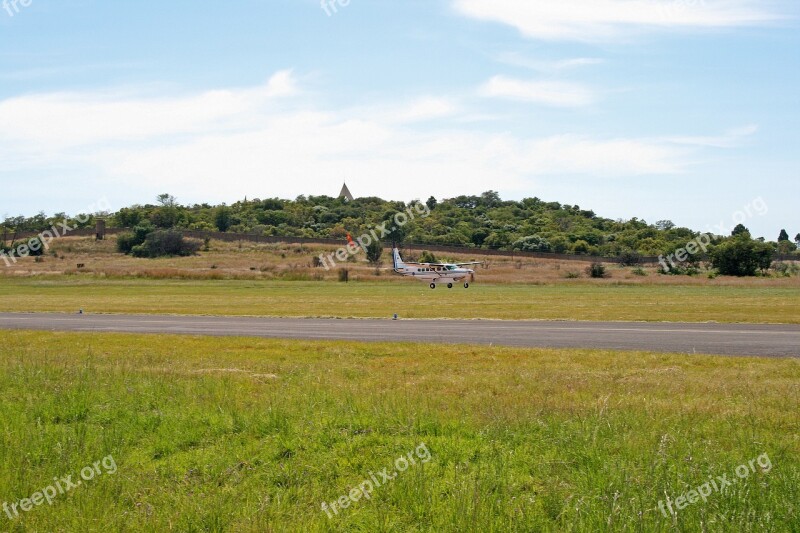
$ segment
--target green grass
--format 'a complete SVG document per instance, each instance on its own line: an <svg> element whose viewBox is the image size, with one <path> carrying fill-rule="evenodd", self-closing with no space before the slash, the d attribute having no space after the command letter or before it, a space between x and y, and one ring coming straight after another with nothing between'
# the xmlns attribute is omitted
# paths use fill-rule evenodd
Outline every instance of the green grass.
<svg viewBox="0 0 800 533"><path fill-rule="evenodd" d="M475 285L467 290L460 287L431 290L419 282L396 283L362 282L357 283L256 281L120 280L64 277L58 278L3 279L0 285L0 311L42 311L61 312L130 313L342 317L388 317L397 312L402 318L462 318L657 321L783 323L800 324L800 287L692 286L582 283L550 285Z"/></svg>
<svg viewBox="0 0 800 533"><path fill-rule="evenodd" d="M15 502L111 454L119 470L113 475L102 475L13 521L0 514L0 531L702 531L797 531L800 523L800 443L798 439L800 398L800 360L701 357L577 350L543 350L184 337L24 332L5 332L0 357L0 501ZM432 460L412 467L330 520L321 510L321 502L330 502L425 442ZM676 519L665 518L656 505L668 495L675 498L717 476L735 477L734 468L767 452L772 471L759 471L681 512Z"/></svg>

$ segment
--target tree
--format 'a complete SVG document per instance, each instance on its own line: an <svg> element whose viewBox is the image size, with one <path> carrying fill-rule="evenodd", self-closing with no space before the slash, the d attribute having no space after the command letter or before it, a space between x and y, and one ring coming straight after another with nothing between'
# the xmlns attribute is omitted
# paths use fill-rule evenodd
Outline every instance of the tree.
<svg viewBox="0 0 800 533"><path fill-rule="evenodd" d="M471 239L472 243L478 246L482 246L491 232L485 228L479 228L472 233Z"/></svg>
<svg viewBox="0 0 800 533"><path fill-rule="evenodd" d="M606 267L600 263L595 262L585 269L588 275L592 278L596 278L601 279L607 277L606 271Z"/></svg>
<svg viewBox="0 0 800 533"><path fill-rule="evenodd" d="M511 240L507 232L501 231L497 231L491 233L484 241L484 246L491 249L501 249L510 246Z"/></svg>
<svg viewBox="0 0 800 533"><path fill-rule="evenodd" d="M217 229L221 232L226 232L231 227L232 223L231 210L227 206L223 205L216 209L214 222Z"/></svg>
<svg viewBox="0 0 800 533"><path fill-rule="evenodd" d="M785 229L781 229L778 239L778 242L787 241L789 241L789 235Z"/></svg>
<svg viewBox="0 0 800 533"><path fill-rule="evenodd" d="M175 207L177 204L177 199L173 196L167 193L157 195L157 200L161 206L166 207Z"/></svg>
<svg viewBox="0 0 800 533"><path fill-rule="evenodd" d="M498 192L490 190L482 193L479 201L480 205L489 208L495 207L499 206L502 202Z"/></svg>
<svg viewBox="0 0 800 533"><path fill-rule="evenodd" d="M383 219L387 232L384 238L397 243L403 243L408 233L408 228L404 225L400 225L396 216L402 209L398 209L393 211L387 211L384 215Z"/></svg>
<svg viewBox="0 0 800 533"><path fill-rule="evenodd" d="M438 204L438 202L436 198L432 196L426 201L427 208L428 207L431 211L435 209Z"/></svg>
<svg viewBox="0 0 800 533"><path fill-rule="evenodd" d="M366 257L370 264L376 265L381 262L381 258L383 251L383 247L380 241L377 240L370 243L366 248Z"/></svg>
<svg viewBox="0 0 800 533"><path fill-rule="evenodd" d="M589 243L584 240L577 240L573 245L573 252L580 254L587 254L589 251Z"/></svg>
<svg viewBox="0 0 800 533"><path fill-rule="evenodd" d="M660 220L655 223L655 227L659 230L666 231L674 228L675 224L670 220Z"/></svg>
<svg viewBox="0 0 800 533"><path fill-rule="evenodd" d="M132 228L139 224L146 216L141 208L137 206L131 206L133 207L120 209L114 216L114 221L117 227L126 228Z"/></svg>
<svg viewBox="0 0 800 533"><path fill-rule="evenodd" d="M438 262L436 256L432 253L428 251L423 251L421 255L420 254L419 262L422 263L436 263Z"/></svg>
<svg viewBox="0 0 800 533"><path fill-rule="evenodd" d="M737 236L747 234L748 238L750 237L750 233L748 229L742 224L737 224L737 225L733 230L731 235L733 236Z"/></svg>
<svg viewBox="0 0 800 533"><path fill-rule="evenodd" d="M519 239L513 243L513 249L516 250L538 252L546 252L550 250L550 244L548 241L537 235L531 235L523 238Z"/></svg>
<svg viewBox="0 0 800 533"><path fill-rule="evenodd" d="M130 254L134 247L142 245L145 241L148 235L155 229L149 221L145 221L145 222L135 227L134 228L132 233L122 233L117 236L117 248L119 252L126 254Z"/></svg>
<svg viewBox="0 0 800 533"><path fill-rule="evenodd" d="M778 241L777 245L778 253L785 255L791 254L793 252L797 249L797 245L789 240Z"/></svg>
<svg viewBox="0 0 800 533"><path fill-rule="evenodd" d="M631 250L625 250L621 252L619 257L620 265L625 266L635 266L640 264L642 260L642 256L639 252Z"/></svg>
<svg viewBox="0 0 800 533"><path fill-rule="evenodd" d="M800 233L798 233L795 237L795 242L799 247L800 245Z"/></svg>
<svg viewBox="0 0 800 533"><path fill-rule="evenodd" d="M720 274L740 277L747 276L754 276L758 270L765 271L770 268L775 251L771 244L752 240L747 232L727 240L710 251L711 265L718 270Z"/></svg>
<svg viewBox="0 0 800 533"><path fill-rule="evenodd" d="M168 229L174 227L178 221L178 210L174 207L160 207L151 213L150 220L154 225L160 228Z"/></svg>
<svg viewBox="0 0 800 533"><path fill-rule="evenodd" d="M152 258L168 256L188 256L196 254L199 250L201 246L201 242L194 239L185 239L180 231L172 229L167 230L157 230L150 233L142 244L132 248L131 253L136 257Z"/></svg>

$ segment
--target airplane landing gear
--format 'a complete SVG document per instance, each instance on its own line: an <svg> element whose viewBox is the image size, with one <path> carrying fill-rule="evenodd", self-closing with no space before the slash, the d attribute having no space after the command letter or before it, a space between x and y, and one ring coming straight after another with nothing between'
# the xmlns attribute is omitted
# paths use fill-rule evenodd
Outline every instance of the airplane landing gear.
<svg viewBox="0 0 800 533"><path fill-rule="evenodd" d="M447 287L449 288L447 289L452 289L453 285L452 283L448 283Z"/></svg>
<svg viewBox="0 0 800 533"><path fill-rule="evenodd" d="M469 288L469 283L467 282L464 283L464 288L467 289Z"/></svg>
<svg viewBox="0 0 800 533"><path fill-rule="evenodd" d="M431 283L430 286L431 289L435 289L436 287L435 283Z"/></svg>

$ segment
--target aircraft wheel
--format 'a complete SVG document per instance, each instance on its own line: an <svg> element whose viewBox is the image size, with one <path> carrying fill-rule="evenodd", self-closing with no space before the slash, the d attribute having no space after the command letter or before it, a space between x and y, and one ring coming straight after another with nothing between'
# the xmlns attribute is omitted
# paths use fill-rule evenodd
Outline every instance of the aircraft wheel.
<svg viewBox="0 0 800 533"><path fill-rule="evenodd" d="M436 287L437 286L433 283L431 283L430 286L431 289L435 289Z"/></svg>
<svg viewBox="0 0 800 533"><path fill-rule="evenodd" d="M464 283L464 288L467 289L469 288L469 283L467 282Z"/></svg>
<svg viewBox="0 0 800 533"><path fill-rule="evenodd" d="M452 289L453 285L452 283L448 283L447 287L449 288L447 289Z"/></svg>

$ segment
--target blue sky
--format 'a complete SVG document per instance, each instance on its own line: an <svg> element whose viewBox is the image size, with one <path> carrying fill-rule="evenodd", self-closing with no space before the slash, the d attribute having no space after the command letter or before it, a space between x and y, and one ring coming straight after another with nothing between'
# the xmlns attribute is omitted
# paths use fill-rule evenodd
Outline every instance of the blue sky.
<svg viewBox="0 0 800 533"><path fill-rule="evenodd" d="M337 193L344 178L355 195L407 200L498 190L505 199L533 197L579 205L611 218L667 219L698 230L727 229L743 216L754 233L774 240L784 226L793 236L800 231L800 64L799 3L786 0L343 0L297 0L183 1L7 0L0 11L0 215L79 212L105 197L114 208L153 201L158 193L169 192L185 203Z"/></svg>

